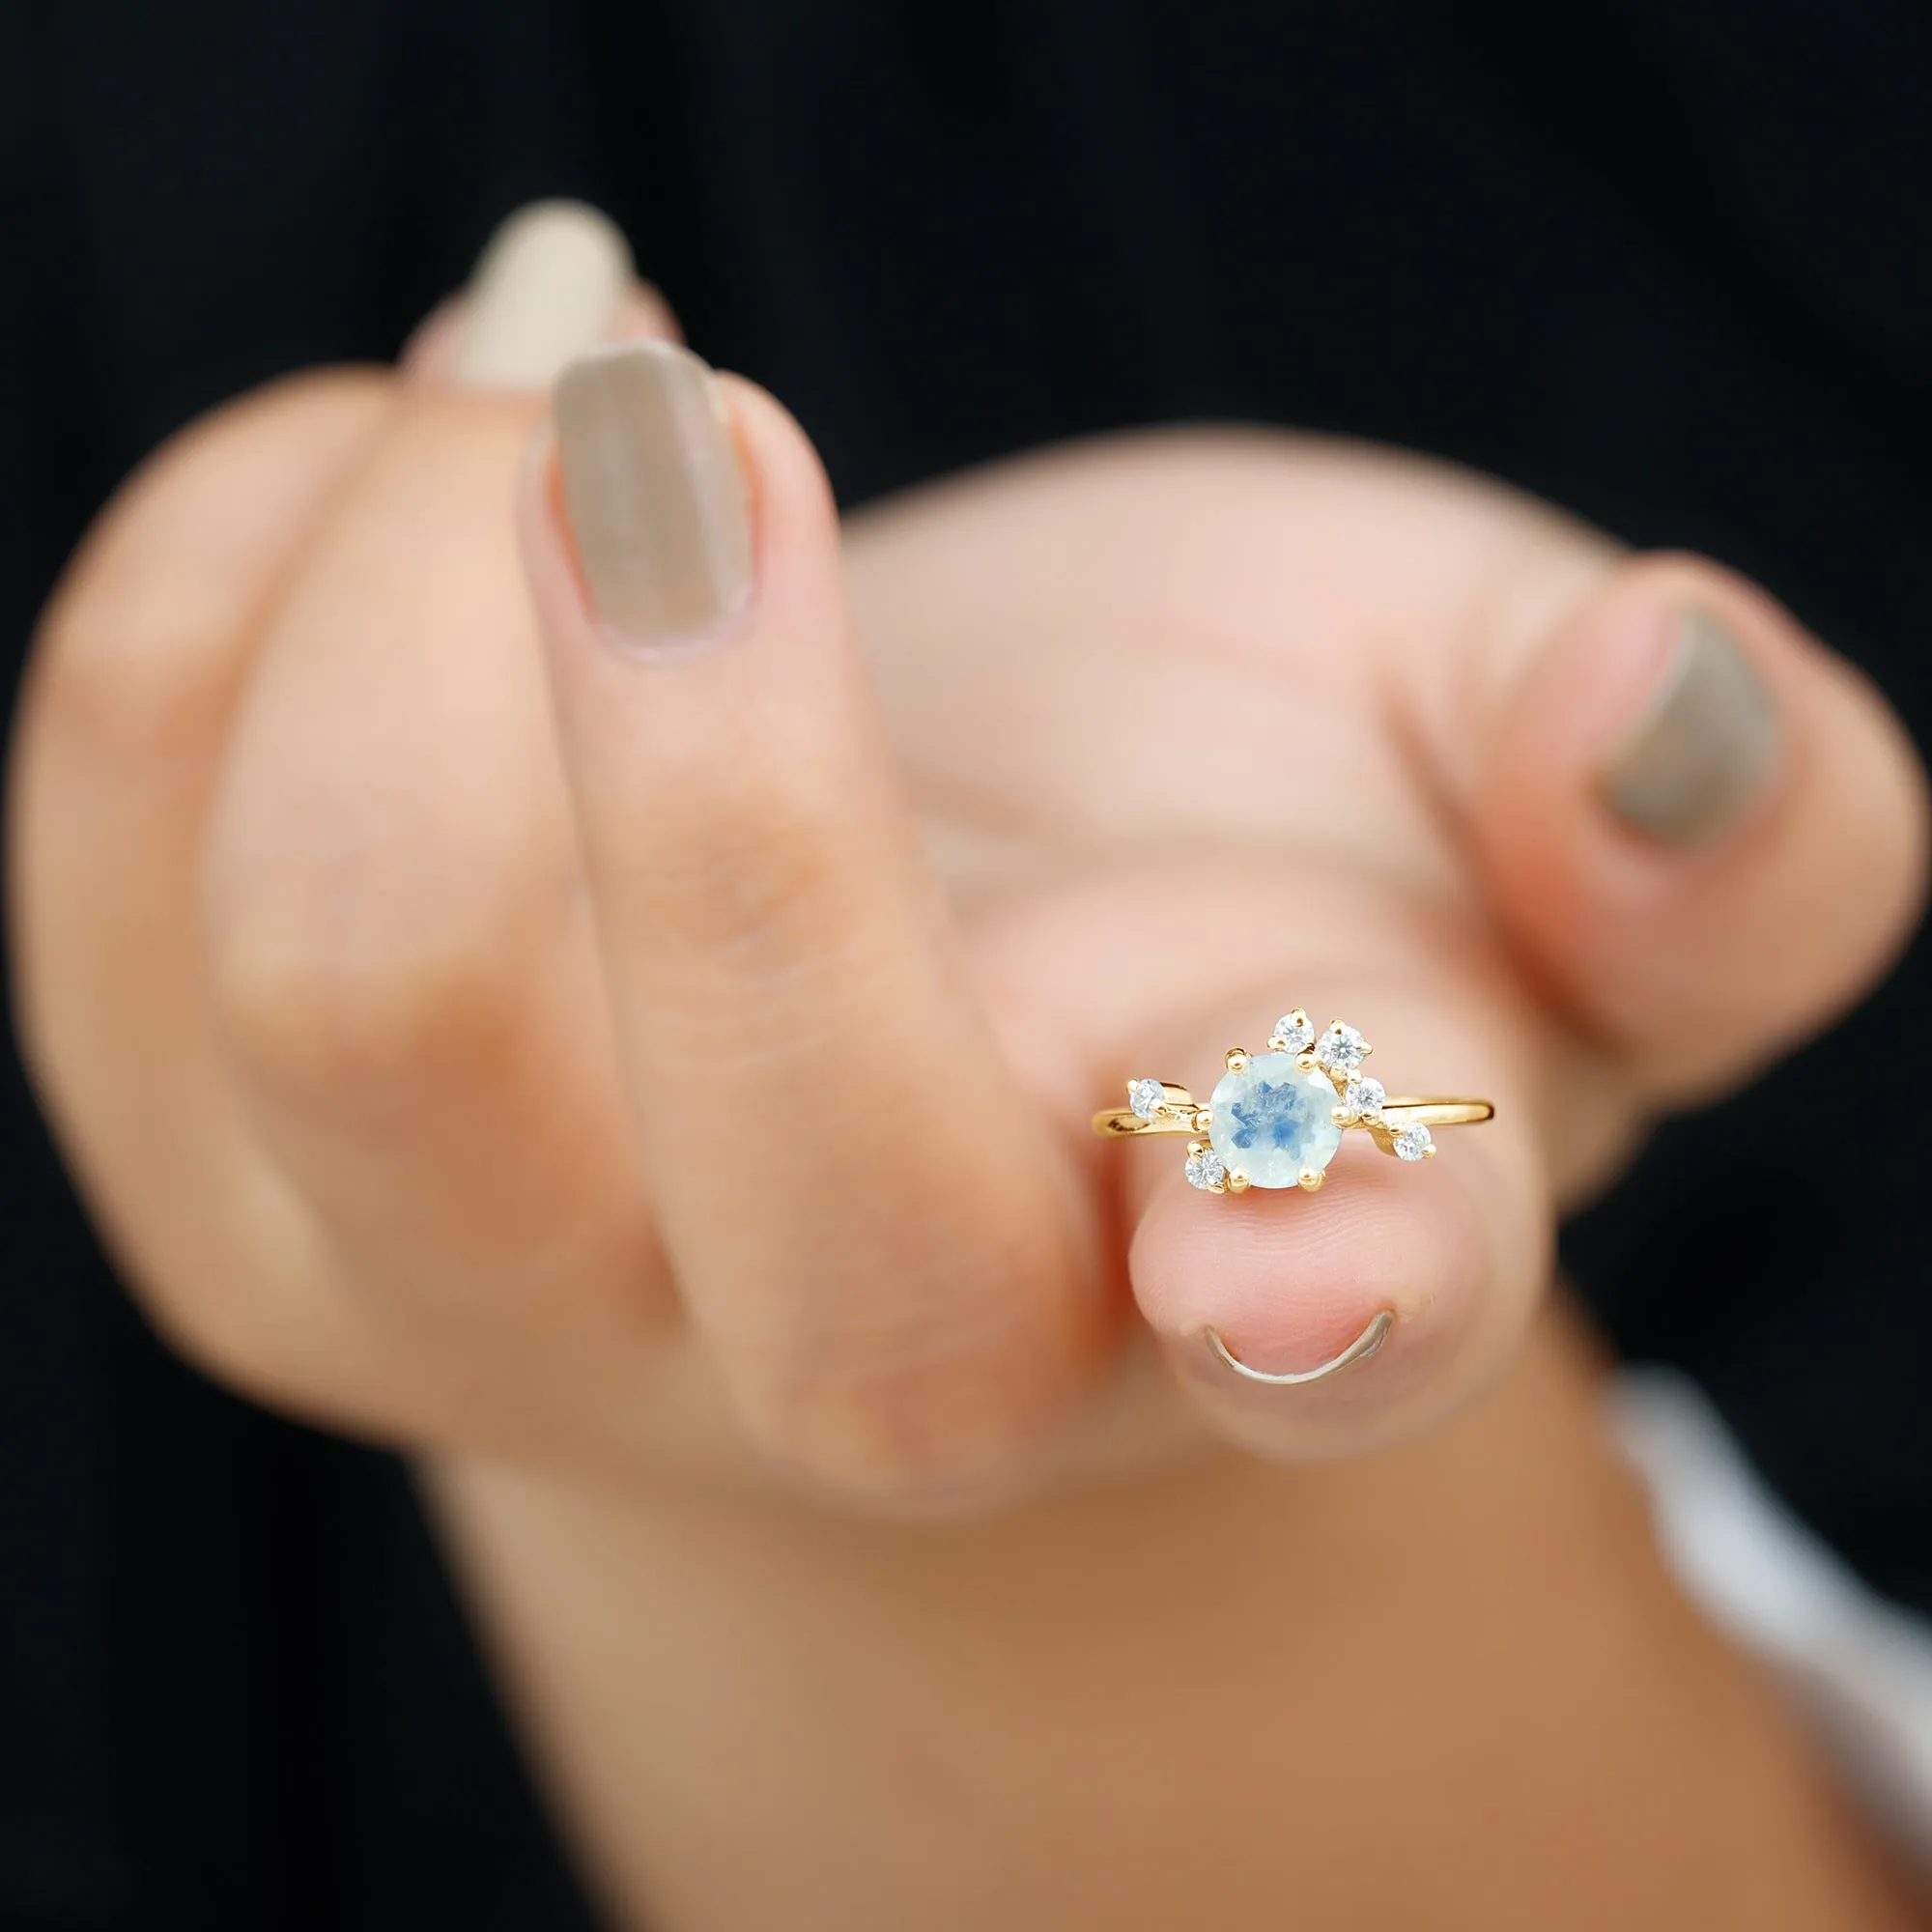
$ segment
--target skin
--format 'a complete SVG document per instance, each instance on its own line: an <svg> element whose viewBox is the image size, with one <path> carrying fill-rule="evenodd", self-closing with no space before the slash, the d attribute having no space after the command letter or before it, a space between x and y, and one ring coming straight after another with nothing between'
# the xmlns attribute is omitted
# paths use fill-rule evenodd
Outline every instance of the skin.
<svg viewBox="0 0 1932 1932"><path fill-rule="evenodd" d="M1884 704L1761 592L1694 557L1633 558L1553 512L1457 471L1311 439L1173 434L1060 452L912 496L838 530L813 454L781 408L746 384L724 388L753 503L756 592L727 636L650 653L612 642L583 605L536 397L452 388L433 327L403 373L331 372L274 386L186 431L128 486L77 557L42 628L13 762L12 874L22 1036L67 1154L137 1293L186 1352L259 1398L415 1452L569 1829L620 1921L682 1927L1171 1924L1877 1926L1914 1921L1763 1687L1676 1600L1595 1424L1590 1351L1547 1299L1553 1214L1608 1179L1654 1114L1721 1091L1835 1013L1881 971L1917 915L1925 838L1918 770ZM1499 1117L1412 1170L1350 1144L1322 1194L1212 1199L1183 1185L1176 1145L1101 1147L1086 1122L1137 1071L1209 1086L1225 1046L1256 1045L1288 1003L1360 1024L1393 1091L1489 1094ZM1664 853L1626 834L1601 806L1600 765L1654 687L1685 608L1725 623L1777 698L1785 741L1763 797L1707 847ZM1322 1361L1387 1305L1399 1320L1375 1361L1312 1389L1259 1390L1211 1362L1204 1323L1270 1370Z"/></svg>

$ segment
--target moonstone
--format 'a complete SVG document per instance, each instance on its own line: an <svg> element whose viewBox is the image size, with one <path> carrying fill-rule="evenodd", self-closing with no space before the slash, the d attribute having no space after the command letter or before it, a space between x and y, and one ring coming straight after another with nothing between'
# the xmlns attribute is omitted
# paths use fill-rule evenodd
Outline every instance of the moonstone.
<svg viewBox="0 0 1932 1932"><path fill-rule="evenodd" d="M1279 1188L1296 1184L1303 1170L1324 1171L1341 1144L1342 1131L1331 1117L1338 1101L1334 1087L1321 1072L1300 1070L1293 1055L1271 1051L1252 1057L1244 1067L1225 1073L1210 1098L1209 1142L1230 1170L1242 1170L1256 1186Z"/></svg>

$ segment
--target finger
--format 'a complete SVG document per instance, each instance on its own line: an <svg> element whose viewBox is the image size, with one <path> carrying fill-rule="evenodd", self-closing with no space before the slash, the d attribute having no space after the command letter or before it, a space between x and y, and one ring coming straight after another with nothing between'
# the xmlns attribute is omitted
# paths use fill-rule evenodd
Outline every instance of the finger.
<svg viewBox="0 0 1932 1932"><path fill-rule="evenodd" d="M253 1237L273 1215L274 1182L236 1102L208 1023L197 890L210 800L266 613L304 546L384 431L390 411L385 384L365 371L295 378L241 400L181 434L128 482L71 565L36 639L11 767L10 870L19 1022L37 1088L90 1206L128 1279L171 1335L201 1361L265 1391L275 1379L268 1364L305 1325L294 1293L250 1303L232 1293L236 1280L261 1268Z"/></svg>
<svg viewBox="0 0 1932 1932"><path fill-rule="evenodd" d="M1566 1193L1595 1179L1644 1104L1681 1102L1736 1078L1853 998L1882 968L1915 915L1923 862L1921 784L1908 745L1876 695L1757 592L1694 558L1619 559L1581 579L1567 607L1551 611L1548 589L1589 555L1556 526L1518 559L1517 611L1540 613L1541 624L1465 629L1456 705L1430 720L1461 724L1424 746L1465 801L1465 824L1495 911L1562 1012L1599 1046L1630 1098L1603 1108L1585 1089L1586 1062L1548 1040L1543 1078L1513 1077L1507 1060L1466 1069L1476 1081L1400 1078L1405 1091L1488 1093L1501 1105L1494 1124L1439 1138L1438 1157L1412 1179L1363 1151L1335 1163L1335 1184L1311 1203L1270 1196L1239 1214L1211 1214L1169 1173L1146 1195L1131 1260L1140 1304L1214 1421L1238 1439L1276 1455L1343 1454L1408 1434L1453 1409L1507 1361L1548 1264L1547 1182L1521 1129L1539 1114ZM1407 1011L1377 1024L1419 1058L1442 1063L1446 1021L1466 1044L1483 997L1437 971ZM1214 1328L1256 1369L1303 1375L1344 1352L1384 1307L1395 1321L1376 1358L1293 1389L1255 1387L1194 1343ZM1413 656L1395 660L1396 690L1409 700L1440 690L1441 666ZM1373 909L1348 921L1358 948L1378 929ZM1579 1140L1575 1116L1600 1123Z"/></svg>
<svg viewBox="0 0 1932 1932"><path fill-rule="evenodd" d="M1690 557L1633 558L1599 534L1522 497L1437 466L1312 440L1168 439L1049 459L949 493L948 516L1001 543L1002 571L978 570L974 545L955 545L938 594L908 602L892 562L892 529L933 514L916 503L885 513L877 620L894 643L881 675L916 683L895 721L939 788L976 797L993 780L1109 849L1171 832L1172 787L1116 784L1117 745L1135 741L1157 705L1172 769L1205 766L1225 747L1256 766L1236 795L1202 789L1183 808L1205 838L1250 839L1269 827L1374 871L1396 850L1421 891L1462 893L1473 869L1569 1033L1574 1077L1626 1088L1618 1145L1576 1146L1556 1165L1566 1191L1605 1171L1649 1102L1671 1102L1741 1076L1868 985L1912 922L1923 866L1922 788L1910 747L1872 690L1767 598L1724 570ZM1093 728L1048 762L1026 754L1049 708L1078 702ZM1181 657L1172 649L1173 579L1215 587L1185 610L1217 648ZM1682 685L1693 641L1716 625L1747 674L1710 670ZM1037 666L1020 614L1051 599L1057 650ZM922 725L964 712L983 722L972 735ZM1063 595L1072 558L1092 565L1079 599ZM1727 692L1739 709L1732 734L1711 700ZM1545 1123L1564 1140L1584 1109ZM1257 739L1294 753L1263 761ZM1656 759L1677 745L1675 775Z"/></svg>
<svg viewBox="0 0 1932 1932"><path fill-rule="evenodd" d="M409 381L484 390L545 391L568 359L598 342L641 337L678 339L676 321L659 292L635 278L630 251L621 232L602 213L580 202L543 201L519 209L498 226L480 256L467 290L440 306L412 335L398 362Z"/></svg>
<svg viewBox="0 0 1932 1932"><path fill-rule="evenodd" d="M1699 558L1638 558L1605 576L1521 664L1495 663L1489 721L1474 724L1483 760L1467 790L1471 838L1497 911L1559 1005L1595 1036L1620 1048L1656 1099L1676 1103L1734 1081L1834 1015L1882 973L1915 921L1924 885L1926 823L1922 776L1905 733L1873 689L1760 591Z"/></svg>
<svg viewBox="0 0 1932 1932"><path fill-rule="evenodd" d="M1187 1181L1181 1141L1164 1136L1125 1148L1123 1214L1134 1230L1128 1266L1138 1305L1197 1406L1227 1436L1274 1459L1302 1460L1362 1454L1423 1432L1469 1402L1512 1360L1548 1274L1552 1229L1548 1187L1534 1129L1518 1019L1509 1011L1509 989L1477 946L1413 905L1315 872L1225 910L1216 926L1249 958L1278 958L1281 983L1294 986L1321 1020L1340 1014L1365 1034L1373 1050L1360 1070L1400 1094L1487 1097L1497 1111L1485 1124L1435 1129L1434 1154L1414 1161L1390 1156L1365 1130L1346 1130L1314 1193L1293 1184L1218 1196ZM1179 1070L1210 1067L1195 1094L1206 1103L1223 1072L1222 1048L1263 1049L1249 1004L1179 1048ZM1311 943L1311 906L1347 931L1346 953ZM1240 1369L1300 1379L1289 1386L1260 1384ZM1320 1374L1361 1344L1374 1353ZM1212 1141L1228 1151L1218 1097Z"/></svg>
<svg viewBox="0 0 1932 1932"><path fill-rule="evenodd" d="M420 1374L425 1351L448 1384L541 1383L565 1381L556 1360L573 1350L607 1379L626 1374L674 1311L636 1171L586 916L513 523L514 482L543 394L420 383L399 388L387 430L318 529L270 616L213 804L204 873L209 974L219 1038L257 1132L308 1206L339 1279L383 1331L378 1356ZM521 339L526 373L557 352L558 319L541 317L555 250L513 242L486 270L464 320L497 344L494 372L507 384ZM600 328L609 310L572 297L561 305L570 327ZM509 309L523 332L491 325L493 303Z"/></svg>
<svg viewBox="0 0 1932 1932"><path fill-rule="evenodd" d="M754 1437L793 1468L842 1492L928 1501L996 1484L1054 1423L1100 1361L1111 1325L1065 1158L1019 1101L988 1040L895 778L846 618L835 515L814 454L771 399L676 350L655 345L598 355L567 370L556 394L557 461L531 472L523 527L610 991L659 1222L689 1305Z"/></svg>

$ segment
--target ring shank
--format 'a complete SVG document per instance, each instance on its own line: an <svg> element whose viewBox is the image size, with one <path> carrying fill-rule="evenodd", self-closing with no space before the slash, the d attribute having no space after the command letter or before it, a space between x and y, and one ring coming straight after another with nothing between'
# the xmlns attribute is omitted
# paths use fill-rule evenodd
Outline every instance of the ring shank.
<svg viewBox="0 0 1932 1932"><path fill-rule="evenodd" d="M1093 1116L1093 1131L1104 1137L1128 1137L1199 1132L1190 1116L1144 1119L1124 1108L1099 1111Z"/></svg>
<svg viewBox="0 0 1932 1932"><path fill-rule="evenodd" d="M1419 1123L1433 1125L1477 1124L1494 1118L1495 1106L1488 1100L1469 1098L1419 1098L1405 1096L1385 1099L1381 1108L1382 1116L1401 1115L1400 1124Z"/></svg>
<svg viewBox="0 0 1932 1932"><path fill-rule="evenodd" d="M1481 1098L1399 1096L1385 1099L1380 1109L1383 1120L1395 1127L1415 1124L1441 1126L1483 1123L1492 1119L1496 1110L1492 1102ZM1146 1120L1125 1107L1099 1111L1093 1116L1093 1132L1108 1139L1200 1132L1191 1111Z"/></svg>

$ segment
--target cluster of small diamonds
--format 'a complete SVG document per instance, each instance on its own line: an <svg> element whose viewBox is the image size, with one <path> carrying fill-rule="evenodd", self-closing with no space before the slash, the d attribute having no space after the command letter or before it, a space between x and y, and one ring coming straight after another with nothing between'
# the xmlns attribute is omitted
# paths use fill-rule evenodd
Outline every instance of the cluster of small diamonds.
<svg viewBox="0 0 1932 1932"><path fill-rule="evenodd" d="M1359 1071L1373 1047L1360 1032L1338 1018L1319 1036L1304 1010L1295 1009L1278 1020L1266 1043L1268 1051L1308 1057L1327 1077L1339 1095L1334 1117L1341 1125L1375 1127L1383 1146L1406 1163L1422 1160L1433 1153L1435 1143L1428 1125L1418 1122L1399 1125L1385 1118L1386 1093L1381 1081ZM1191 1144L1183 1171L1191 1185L1213 1193L1228 1191L1231 1173L1221 1155L1207 1144ZM1136 1079L1128 1083L1129 1108L1139 1119L1151 1122L1173 1113L1176 1105L1159 1080Z"/></svg>
<svg viewBox="0 0 1932 1932"><path fill-rule="evenodd" d="M1435 1145L1428 1125L1419 1122L1398 1126L1383 1122L1387 1092L1380 1081L1359 1071L1373 1047L1360 1032L1338 1018L1319 1037L1304 1010L1297 1009L1280 1018L1266 1043L1269 1051L1310 1055L1339 1092L1336 1119L1343 1125L1391 1127L1386 1145L1399 1159L1411 1163L1428 1157ZM1210 1150L1191 1154L1186 1171L1188 1180L1201 1187L1218 1190L1226 1181L1225 1164Z"/></svg>

